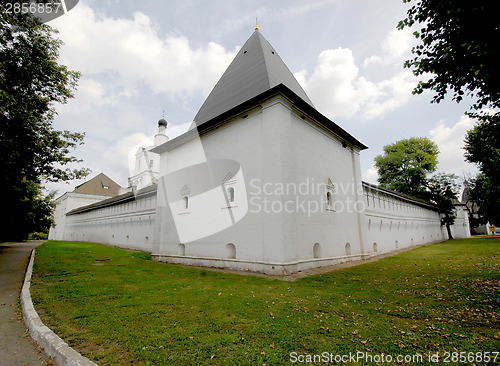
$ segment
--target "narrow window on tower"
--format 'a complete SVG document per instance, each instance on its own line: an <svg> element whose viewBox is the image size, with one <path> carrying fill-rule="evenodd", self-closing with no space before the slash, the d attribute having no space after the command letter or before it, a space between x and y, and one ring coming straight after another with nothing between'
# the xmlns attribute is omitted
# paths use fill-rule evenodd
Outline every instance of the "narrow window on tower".
<svg viewBox="0 0 500 366"><path fill-rule="evenodd" d="M329 178L327 183L326 186L326 211L335 211L334 206L334 200L335 186L331 179Z"/></svg>
<svg viewBox="0 0 500 366"><path fill-rule="evenodd" d="M234 202L235 198L235 192L233 187L230 187L227 192L228 192L228 199L230 203Z"/></svg>

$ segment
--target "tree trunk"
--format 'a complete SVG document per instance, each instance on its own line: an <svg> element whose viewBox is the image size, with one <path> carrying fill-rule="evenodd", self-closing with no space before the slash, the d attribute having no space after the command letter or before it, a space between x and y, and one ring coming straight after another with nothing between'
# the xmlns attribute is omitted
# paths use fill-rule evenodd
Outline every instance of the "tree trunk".
<svg viewBox="0 0 500 366"><path fill-rule="evenodd" d="M449 240L450 240L454 239L452 235L451 228L450 224L446 224L447 231Z"/></svg>

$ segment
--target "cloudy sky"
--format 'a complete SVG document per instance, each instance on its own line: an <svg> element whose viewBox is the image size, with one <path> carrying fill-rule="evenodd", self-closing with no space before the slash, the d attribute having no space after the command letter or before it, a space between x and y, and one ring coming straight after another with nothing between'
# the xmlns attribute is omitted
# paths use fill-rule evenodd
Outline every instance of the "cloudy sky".
<svg viewBox="0 0 500 366"><path fill-rule="evenodd" d="M373 166L374 157L382 152L383 146L403 138L423 136L433 139L441 151L438 170L459 175L476 171L475 167L464 162L462 146L465 133L474 123L463 114L470 107L467 101L457 104L449 99L439 104L431 104L432 93L414 96L411 92L417 82L410 70L402 68L405 60L411 57L410 50L415 41L411 31L396 31L396 24L405 17L408 6L401 0L372 1L368 0L254 0L250 1L202 0L135 1L127 0L83 0L67 14L48 23L59 30L58 37L65 43L61 50L61 62L82 74L74 99L67 104L56 108L55 128L86 133L85 143L74 152L92 171L92 177L102 171L124 187L129 174L129 157L140 146L150 146L163 110L169 125L166 133L172 138L185 131L210 91L254 29L256 16L262 33L273 46L304 88L317 109L370 148L361 153L361 167L364 181L376 183L377 176ZM59 194L72 190L79 180L68 183L48 184L47 189L57 189Z"/></svg>

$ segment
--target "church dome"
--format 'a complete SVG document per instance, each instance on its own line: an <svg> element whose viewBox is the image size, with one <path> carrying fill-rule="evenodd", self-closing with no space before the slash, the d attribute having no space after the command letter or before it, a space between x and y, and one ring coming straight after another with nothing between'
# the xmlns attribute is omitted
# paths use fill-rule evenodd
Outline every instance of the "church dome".
<svg viewBox="0 0 500 366"><path fill-rule="evenodd" d="M163 126L167 127L168 123L167 122L164 118L161 118L158 122L158 126L161 127L159 126Z"/></svg>

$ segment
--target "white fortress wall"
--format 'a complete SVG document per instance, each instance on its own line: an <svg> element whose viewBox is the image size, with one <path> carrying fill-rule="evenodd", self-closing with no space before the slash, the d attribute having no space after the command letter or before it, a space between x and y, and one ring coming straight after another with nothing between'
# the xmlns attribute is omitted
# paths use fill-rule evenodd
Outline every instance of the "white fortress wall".
<svg viewBox="0 0 500 366"><path fill-rule="evenodd" d="M273 245L264 245L263 227L271 224L264 220L260 213L254 213L247 209L251 198L248 194L253 190L248 183L253 180L262 181L262 160L267 159L263 154L263 143L262 110L258 108L234 118L231 123L224 123L215 130L201 136L201 140L190 142L162 154L160 175L168 179L167 171L175 171L184 167L181 163L198 159L197 163L202 163L206 160L213 162L219 159L231 159L240 164L240 171L228 168L218 177L216 191L233 189L234 201L229 204L218 202L210 196L212 191L197 193L196 187L197 182L188 177L176 186L174 191L178 196L169 197L170 202L185 197L189 198L189 208L174 213L170 212L167 201L166 192L163 186L164 180L160 179L158 191L159 202L158 213L158 246L152 255L158 260L178 263L204 265L215 265L214 259L221 259L221 266L232 268L245 269L252 267L255 263L265 261L281 261L280 241ZM182 228L191 228L193 236L187 235ZM274 224L279 217L271 217ZM180 227L183 232L176 234ZM213 222L215 218L219 218L219 222ZM194 151L202 147L203 151ZM281 227L277 222L275 228Z"/></svg>
<svg viewBox="0 0 500 366"><path fill-rule="evenodd" d="M241 165L241 172L228 167L216 180L217 190L197 192L199 180L196 176L175 183L168 198L165 183L169 176L166 172L182 168L182 163L192 160L196 141L186 143L162 154L159 186L146 188L135 195L130 193L77 209L67 215L64 239L94 242L151 252L154 259L168 262L230 268L280 274L287 274L305 269L365 258L403 248L447 239L446 227L441 226L440 216L433 205L360 181L359 150L344 143L300 115L281 98L274 98L263 106L220 126L201 137L203 144L203 160L232 159ZM452 231L456 238L468 236L467 213L460 209ZM210 197L211 192L220 192L222 187L234 195L234 202L222 204ZM183 197L189 198L189 206L173 213L171 205L183 205ZM204 234L193 238L197 231ZM224 225L229 217L232 221Z"/></svg>
<svg viewBox="0 0 500 366"><path fill-rule="evenodd" d="M362 246L357 228L357 219L353 216L347 222L345 213L330 211L288 214L284 218L289 233L283 236L284 242L275 244L264 240L258 226L263 224L262 218L245 229L245 220L253 221L260 216L257 212L249 212L247 219L210 237L208 241L203 240L184 244L180 250L179 243L170 243L173 250L160 260L180 263L254 270L270 273L289 273L309 268L363 258L411 246L447 239L446 228L440 224L439 214L430 205L363 182L363 197L357 207L364 207L362 215L365 228ZM156 190L151 189L147 192L136 196L130 194L121 196L75 210L66 217L66 225L63 239L94 242L125 248L153 252L153 234L155 226L157 205ZM467 212L460 204L457 208L457 218L452 230L455 238L469 238ZM283 259L266 260L264 242L268 250L285 251ZM234 244L234 252L228 253L228 243ZM175 230L174 223L170 221L169 230ZM350 151L342 147L339 153ZM297 176L297 183L305 183ZM269 212L268 220L275 213ZM350 192L337 192L341 195ZM313 195L316 200L318 191Z"/></svg>
<svg viewBox="0 0 500 366"><path fill-rule="evenodd" d="M428 204L394 192L388 191L367 183L363 183L364 194L367 236L365 242L365 247L368 253L376 254L416 245L434 242L448 239L446 227L441 225L441 216L434 207ZM461 206L458 205L456 222L452 227L452 233L456 239L470 237L467 215L462 212Z"/></svg>
<svg viewBox="0 0 500 366"><path fill-rule="evenodd" d="M288 202L293 210L284 213L286 240L285 246L287 262L295 264L296 270L300 270L352 260L363 259L363 231L364 213L357 204L361 182L359 167L359 150L346 144L299 111L291 109L287 122L282 127L281 137L284 146L283 151L284 156L283 181L291 184L283 197L283 207L288 208Z"/></svg>
<svg viewBox="0 0 500 366"><path fill-rule="evenodd" d="M55 200L56 205L53 216L54 221L54 225L50 227L48 238L50 240L63 240L66 226L66 213L76 208L92 204L103 200L110 197L105 196L72 192L67 192Z"/></svg>
<svg viewBox="0 0 500 366"><path fill-rule="evenodd" d="M147 192L136 196L132 194L127 194L89 206L78 209L67 215L64 240L94 242L130 249L152 252L153 235L155 222L156 206L156 189Z"/></svg>
<svg viewBox="0 0 500 366"><path fill-rule="evenodd" d="M363 245L359 241L356 221L347 223L340 212L315 212L298 215L288 215L291 221L286 219L288 229L293 231L296 238L286 235L285 243L274 245L266 241L267 250L276 250L280 252L290 245L292 251L286 251L285 256L291 256L295 250L295 258L291 257L282 260L266 261L262 247L255 241L257 232L251 232L259 227L251 225L249 230L242 230L242 225L237 224L209 238L208 242L203 240L185 244L179 250L178 243L171 243L174 253L161 253L167 256L160 259L171 262L263 271L269 273L291 273L299 270L359 259L403 248L447 239L446 228L440 224L439 214L431 206L363 182L363 202L365 210L363 214L365 227ZM66 225L63 239L101 243L118 247L153 252L153 234L155 226L157 201L155 189L140 195L124 195L75 210L66 217ZM456 223L451 229L455 238L469 238L467 211L458 205ZM231 242L236 251L229 254L227 246ZM247 220L259 217L249 211ZM210 243L207 247L210 251L204 250L203 242ZM325 222L317 215L329 216ZM175 229L170 222L169 230ZM346 244L354 244L347 249ZM252 247L255 252L252 257ZM267 261L269 266L263 265Z"/></svg>

